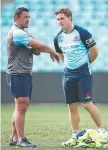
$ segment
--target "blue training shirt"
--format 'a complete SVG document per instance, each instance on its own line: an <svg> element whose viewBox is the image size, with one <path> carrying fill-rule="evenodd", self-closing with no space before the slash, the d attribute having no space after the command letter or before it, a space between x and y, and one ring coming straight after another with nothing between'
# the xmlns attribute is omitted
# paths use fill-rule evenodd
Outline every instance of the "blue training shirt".
<svg viewBox="0 0 108 150"><path fill-rule="evenodd" d="M92 35L85 29L76 25L75 25L73 30L71 31L73 32L67 33L69 34L63 32L63 30L62 30L58 33L54 39L54 44L56 52L61 53L63 53L64 57L64 63L65 67L66 67L70 69L75 69L86 63L90 64L89 61L89 56L88 58L89 52L89 48L90 48L95 45L96 45L96 43L92 37Z"/></svg>

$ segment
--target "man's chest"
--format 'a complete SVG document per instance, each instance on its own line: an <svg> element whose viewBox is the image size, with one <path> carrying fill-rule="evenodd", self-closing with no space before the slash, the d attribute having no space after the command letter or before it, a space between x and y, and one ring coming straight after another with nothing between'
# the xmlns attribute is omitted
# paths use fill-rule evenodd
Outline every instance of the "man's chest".
<svg viewBox="0 0 108 150"><path fill-rule="evenodd" d="M79 32L73 32L68 34L62 33L58 38L58 44L60 48L63 52L76 50L77 49L82 45L82 40L81 42L80 35L77 33Z"/></svg>

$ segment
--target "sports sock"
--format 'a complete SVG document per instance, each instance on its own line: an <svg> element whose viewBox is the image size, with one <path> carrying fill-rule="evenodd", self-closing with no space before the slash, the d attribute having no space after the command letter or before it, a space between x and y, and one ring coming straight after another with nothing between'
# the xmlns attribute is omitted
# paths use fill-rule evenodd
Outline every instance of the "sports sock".
<svg viewBox="0 0 108 150"><path fill-rule="evenodd" d="M16 140L18 139L13 139L14 142L18 141Z"/></svg>
<svg viewBox="0 0 108 150"><path fill-rule="evenodd" d="M73 131L72 134L72 138L73 138L77 139L77 135L80 131L78 129L77 131Z"/></svg>
<svg viewBox="0 0 108 150"><path fill-rule="evenodd" d="M13 137L10 138L14 141L17 141L17 138Z"/></svg>
<svg viewBox="0 0 108 150"><path fill-rule="evenodd" d="M99 129L98 127L98 132L104 132L105 130L103 124Z"/></svg>

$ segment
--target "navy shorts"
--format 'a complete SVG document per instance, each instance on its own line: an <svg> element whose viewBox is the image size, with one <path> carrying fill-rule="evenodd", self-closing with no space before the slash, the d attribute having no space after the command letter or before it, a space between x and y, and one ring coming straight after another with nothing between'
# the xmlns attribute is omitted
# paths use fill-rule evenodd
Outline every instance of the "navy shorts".
<svg viewBox="0 0 108 150"><path fill-rule="evenodd" d="M32 76L31 74L27 74L27 73L15 75L11 75L7 73L6 74L6 79L9 86L11 90L13 97L29 97L29 99L31 99L32 87Z"/></svg>
<svg viewBox="0 0 108 150"><path fill-rule="evenodd" d="M92 75L89 70L88 64L87 63L78 68L73 70L71 69L65 68L64 70L64 74L62 79L62 83L65 97L67 105L68 104L69 104L77 102L88 102L92 100L92 93L93 79Z"/></svg>

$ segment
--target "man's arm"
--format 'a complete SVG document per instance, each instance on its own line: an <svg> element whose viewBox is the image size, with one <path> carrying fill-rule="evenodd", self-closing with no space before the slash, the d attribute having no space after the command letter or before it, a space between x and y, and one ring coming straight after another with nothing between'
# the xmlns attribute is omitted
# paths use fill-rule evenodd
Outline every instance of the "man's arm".
<svg viewBox="0 0 108 150"><path fill-rule="evenodd" d="M59 64L60 59L59 56L53 49L39 41L35 39L31 39L33 40L29 41L27 45L35 49L38 49L38 51L46 53L50 53L53 57L55 60L56 58L56 60Z"/></svg>
<svg viewBox="0 0 108 150"><path fill-rule="evenodd" d="M33 47L31 48L37 49L41 52L50 53L55 53L53 50L53 49L39 41L35 39L32 39L29 43L28 41L28 46Z"/></svg>
<svg viewBox="0 0 108 150"><path fill-rule="evenodd" d="M98 50L96 46L96 43L92 36L92 34L88 31L86 29L82 28L78 27L80 28L77 27L77 29L80 34L80 36L81 40L87 49L89 49L89 59L91 64L94 60L95 60L98 55Z"/></svg>
<svg viewBox="0 0 108 150"><path fill-rule="evenodd" d="M89 55L89 59L91 64L94 60L95 60L99 53L97 48L95 44L94 46L89 49L90 50Z"/></svg>
<svg viewBox="0 0 108 150"><path fill-rule="evenodd" d="M31 48L31 50L33 54L38 56L39 55L42 53L37 49Z"/></svg>

